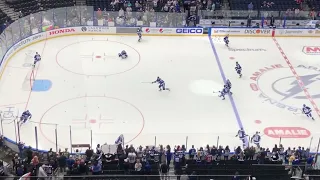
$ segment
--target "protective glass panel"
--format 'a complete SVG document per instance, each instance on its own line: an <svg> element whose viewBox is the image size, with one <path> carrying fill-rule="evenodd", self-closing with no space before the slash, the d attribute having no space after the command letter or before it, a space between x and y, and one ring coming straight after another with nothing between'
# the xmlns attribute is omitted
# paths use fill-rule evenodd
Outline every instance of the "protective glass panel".
<svg viewBox="0 0 320 180"><path fill-rule="evenodd" d="M55 28L62 28L66 27L67 17L67 11L66 13L67 8L65 7L61 8L54 9L54 24Z"/></svg>
<svg viewBox="0 0 320 180"><path fill-rule="evenodd" d="M80 26L80 12L77 6L73 7L67 7L67 26L69 27L76 26Z"/></svg>
<svg viewBox="0 0 320 180"><path fill-rule="evenodd" d="M20 25L21 35L21 39L23 39L31 35L31 27L30 16L30 15L23 18L19 19L19 21L18 21Z"/></svg>

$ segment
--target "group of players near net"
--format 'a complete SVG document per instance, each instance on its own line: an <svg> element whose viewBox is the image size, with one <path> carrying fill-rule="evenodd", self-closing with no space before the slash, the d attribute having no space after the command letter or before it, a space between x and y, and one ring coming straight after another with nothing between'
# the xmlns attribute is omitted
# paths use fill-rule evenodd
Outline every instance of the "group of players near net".
<svg viewBox="0 0 320 180"><path fill-rule="evenodd" d="M219 95L224 101L227 94L231 96L233 94L231 91L232 85L229 79L226 79L226 82L222 90L217 92L221 93ZM238 132L236 136L237 137L243 142L243 146L247 148L248 142L247 137L248 137L242 127ZM159 91L170 91L170 89L166 88L165 81L163 80L159 77L154 81L149 83L157 83L158 85ZM25 123L30 119L32 118L32 115L29 110L25 110L22 114L20 118L20 124L24 124ZM260 148L260 145L261 137L259 132L255 132L257 133L250 138L249 139ZM302 113L306 115L309 118L314 119L311 112L312 112L311 108L303 104L302 111ZM235 70L239 77L240 79L242 76L242 69L241 65L237 62L236 63ZM33 69L40 60L41 62L41 56L39 55L37 51L34 57L34 60ZM117 54L120 58L124 59L128 58L128 53L124 50ZM142 38L142 27L137 28L138 42L141 42ZM223 40L224 40L225 46L229 48L229 35L226 35ZM212 93L216 93L215 91Z"/></svg>

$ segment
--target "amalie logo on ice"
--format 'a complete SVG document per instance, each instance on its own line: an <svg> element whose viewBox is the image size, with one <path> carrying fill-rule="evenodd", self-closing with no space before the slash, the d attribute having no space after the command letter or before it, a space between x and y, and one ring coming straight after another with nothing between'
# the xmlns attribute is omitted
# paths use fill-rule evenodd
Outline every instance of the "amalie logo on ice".
<svg viewBox="0 0 320 180"><path fill-rule="evenodd" d="M300 127L268 127L264 129L264 134L272 138L307 138L311 135L310 131L304 128Z"/></svg>
<svg viewBox="0 0 320 180"><path fill-rule="evenodd" d="M49 32L49 35L53 35L64 34L76 32L74 28L70 28L68 29L59 29L53 30Z"/></svg>

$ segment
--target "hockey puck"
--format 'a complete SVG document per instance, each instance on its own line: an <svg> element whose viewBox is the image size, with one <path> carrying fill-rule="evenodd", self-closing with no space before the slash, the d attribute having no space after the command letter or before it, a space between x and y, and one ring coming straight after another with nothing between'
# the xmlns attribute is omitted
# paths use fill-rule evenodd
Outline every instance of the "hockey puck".
<svg viewBox="0 0 320 180"><path fill-rule="evenodd" d="M236 58L232 57L229 57L230 60L234 60Z"/></svg>

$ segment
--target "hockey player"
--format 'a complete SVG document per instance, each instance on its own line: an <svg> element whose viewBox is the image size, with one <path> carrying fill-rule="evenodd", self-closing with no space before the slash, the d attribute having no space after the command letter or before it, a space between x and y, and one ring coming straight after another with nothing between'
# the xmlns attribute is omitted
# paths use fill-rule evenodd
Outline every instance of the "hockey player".
<svg viewBox="0 0 320 180"><path fill-rule="evenodd" d="M32 118L32 114L28 111L30 110L27 110L23 112L20 118L20 125L21 125L27 122L27 120L31 119Z"/></svg>
<svg viewBox="0 0 320 180"><path fill-rule="evenodd" d="M138 41L139 43L142 39L142 27L139 27L137 30L137 34L139 38Z"/></svg>
<svg viewBox="0 0 320 180"><path fill-rule="evenodd" d="M230 92L228 90L226 87L226 85L224 85L224 89L223 87L222 91L219 91L220 93L219 97L222 97L222 100L225 100L225 95Z"/></svg>
<svg viewBox="0 0 320 180"><path fill-rule="evenodd" d="M238 132L236 136L234 137L239 137L239 138L242 142L243 143L243 147L247 147L246 141L245 138L247 135L246 135L244 130L242 127Z"/></svg>
<svg viewBox="0 0 320 180"><path fill-rule="evenodd" d="M37 62L41 60L41 57L38 53L37 51L34 57L34 62L33 66L35 66Z"/></svg>
<svg viewBox="0 0 320 180"><path fill-rule="evenodd" d="M251 139L251 143L252 141L259 149L260 147L261 136L259 134L261 133L257 131L256 134L253 135Z"/></svg>
<svg viewBox="0 0 320 180"><path fill-rule="evenodd" d="M128 56L125 50L122 51L122 52L117 55L123 59L126 59Z"/></svg>
<svg viewBox="0 0 320 180"><path fill-rule="evenodd" d="M226 82L226 84L229 89L230 91L232 86L232 85L229 79L227 79Z"/></svg>
<svg viewBox="0 0 320 180"><path fill-rule="evenodd" d="M225 85L224 86L224 90L226 94L228 94L232 95L233 94L230 90L231 88L230 87L232 86L228 86L227 84Z"/></svg>
<svg viewBox="0 0 320 180"><path fill-rule="evenodd" d="M226 46L229 47L229 44L228 46L229 42L229 38L228 40L229 36L229 33L228 35L224 37L224 41Z"/></svg>
<svg viewBox="0 0 320 180"><path fill-rule="evenodd" d="M312 112L311 108L307 106L304 104L303 105L302 111L309 119L310 117L313 121L314 119L311 113Z"/></svg>
<svg viewBox="0 0 320 180"><path fill-rule="evenodd" d="M239 76L240 79L242 76L242 68L238 62L236 62L236 66L235 69L236 71Z"/></svg>
<svg viewBox="0 0 320 180"><path fill-rule="evenodd" d="M226 93L224 89L223 90L218 92L220 92L220 95L217 96L222 97L222 100L225 100L225 95Z"/></svg>
<svg viewBox="0 0 320 180"><path fill-rule="evenodd" d="M159 91L166 90L170 91L170 89L165 87L165 82L159 77L157 77L156 81L153 81L152 84L154 83L158 83L159 84L158 88L159 86Z"/></svg>

